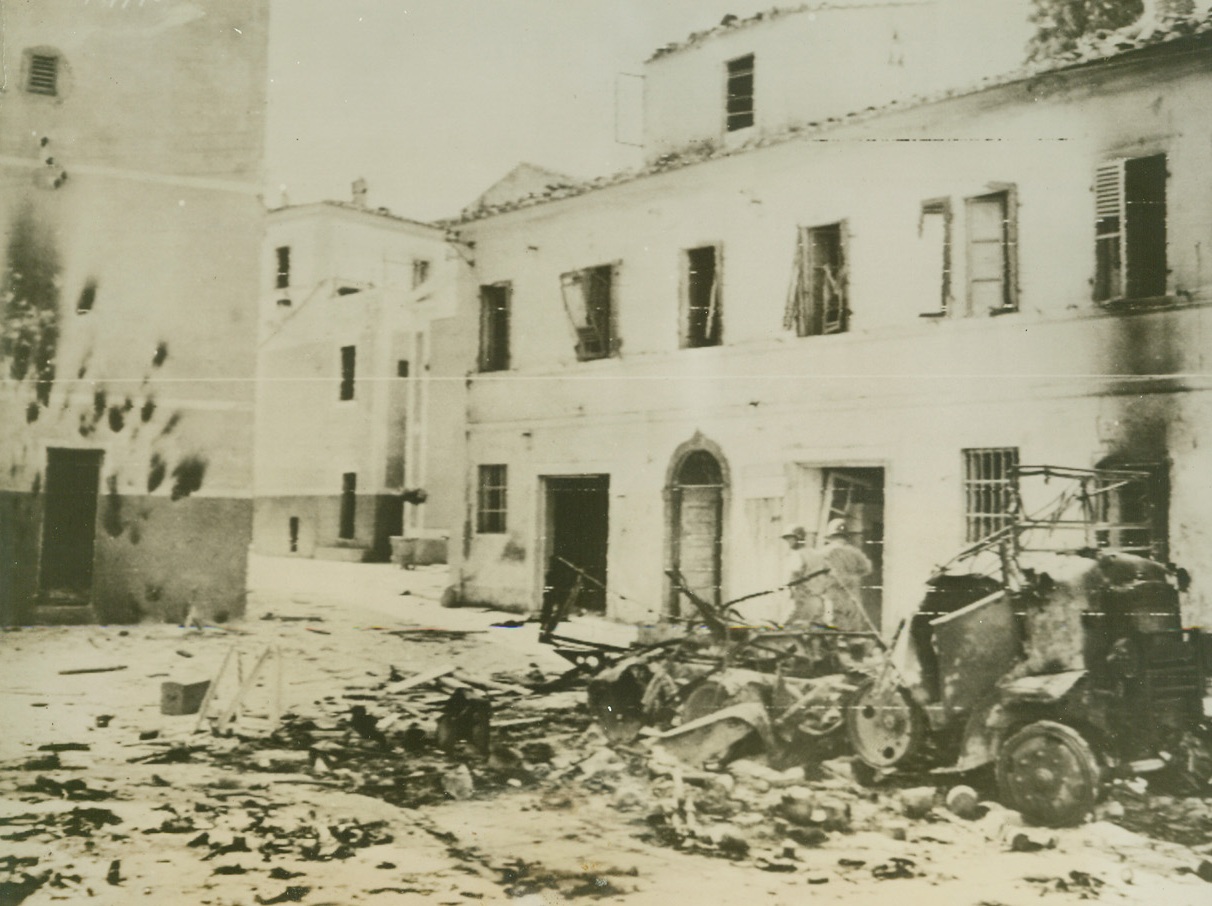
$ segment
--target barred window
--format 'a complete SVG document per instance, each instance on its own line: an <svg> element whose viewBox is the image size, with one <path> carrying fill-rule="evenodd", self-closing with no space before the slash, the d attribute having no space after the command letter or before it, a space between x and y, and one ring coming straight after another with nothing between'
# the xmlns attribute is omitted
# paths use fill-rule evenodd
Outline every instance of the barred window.
<svg viewBox="0 0 1212 906"><path fill-rule="evenodd" d="M498 464L492 465L480 465L478 469L477 508L477 532L482 534L489 533L502 533L506 531L507 500L507 466Z"/></svg>
<svg viewBox="0 0 1212 906"><path fill-rule="evenodd" d="M1011 469L1019 464L1019 452L1016 447L967 449L963 451L965 466L965 504L966 538L968 542L978 541L1012 524L1014 503Z"/></svg>

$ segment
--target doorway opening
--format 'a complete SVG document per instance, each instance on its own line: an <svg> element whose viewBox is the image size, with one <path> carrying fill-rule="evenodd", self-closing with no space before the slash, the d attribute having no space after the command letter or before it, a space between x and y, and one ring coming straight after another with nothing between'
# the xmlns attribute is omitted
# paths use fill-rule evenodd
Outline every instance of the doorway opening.
<svg viewBox="0 0 1212 906"><path fill-rule="evenodd" d="M609 475L585 475L577 476L545 477L543 481L546 489L546 570L542 612L587 612L606 614L607 562L609 527Z"/></svg>
<svg viewBox="0 0 1212 906"><path fill-rule="evenodd" d="M50 448L47 452L47 461L40 568L40 591L47 604L88 604L91 598L102 451L59 448Z"/></svg>
<svg viewBox="0 0 1212 906"><path fill-rule="evenodd" d="M845 523L850 543L860 548L872 563L872 571L861 582L862 605L875 626L881 626L884 559L884 497L885 477L883 468L861 467L820 467L796 463L784 516L785 522L802 524L810 531L815 530L814 544L824 540L830 521L841 520Z"/></svg>
<svg viewBox="0 0 1212 906"><path fill-rule="evenodd" d="M720 461L709 450L695 449L684 454L674 469L670 489L671 567L676 577L670 592L669 614L675 618L694 609L676 588L678 580L687 589L714 606L721 604L723 512L726 485Z"/></svg>

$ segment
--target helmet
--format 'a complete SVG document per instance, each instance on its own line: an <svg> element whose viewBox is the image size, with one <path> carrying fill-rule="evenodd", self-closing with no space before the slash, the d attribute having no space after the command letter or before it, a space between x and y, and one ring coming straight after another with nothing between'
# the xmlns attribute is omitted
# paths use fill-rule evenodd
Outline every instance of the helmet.
<svg viewBox="0 0 1212 906"><path fill-rule="evenodd" d="M825 535L826 538L841 537L848 536L850 533L847 523L844 519L834 519L829 522L827 528Z"/></svg>
<svg viewBox="0 0 1212 906"><path fill-rule="evenodd" d="M807 540L807 532L803 525L794 524L786 526L781 534L781 538L795 538L801 541Z"/></svg>

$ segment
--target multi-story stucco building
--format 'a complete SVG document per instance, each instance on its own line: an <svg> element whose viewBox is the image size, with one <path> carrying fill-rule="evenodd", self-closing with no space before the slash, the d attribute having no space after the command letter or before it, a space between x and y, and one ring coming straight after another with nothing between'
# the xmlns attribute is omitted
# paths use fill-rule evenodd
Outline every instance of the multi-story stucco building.
<svg viewBox="0 0 1212 906"><path fill-rule="evenodd" d="M367 207L365 183L354 186L354 200L282 207L269 214L261 298L261 334L258 373L255 549L263 553L349 559L387 559L393 536L402 562L419 563L445 561L447 538L459 525L463 468L457 456L463 441L465 350L446 349L431 325L451 316L461 269L456 246L447 245L445 230ZM434 358L462 366L452 377L434 370ZM463 344L474 351L474 331Z"/></svg>
<svg viewBox="0 0 1212 906"><path fill-rule="evenodd" d="M0 619L181 619L191 605L212 619L242 613L252 516L253 385L260 264L268 12L267 0L217 0L204 4L6 4L0 43L5 78L0 94L0 367Z"/></svg>
<svg viewBox="0 0 1212 906"><path fill-rule="evenodd" d="M926 61L948 50L914 45L917 56L896 54L919 35L909 27L842 33L847 12L801 10L727 25L655 56L647 70L649 162L641 171L466 212L457 232L474 250L474 292L461 298L459 320L481 335L478 369L469 381L466 526L455 572L463 599L525 609L568 594L578 568L587 574L581 602L622 620L652 620L681 608L666 572L676 568L703 596L724 601L782 583L780 523L801 522L812 531L845 516L877 567L865 593L871 614L890 626L914 604L931 569L1004 516L1007 469L1015 463L1137 467L1154 475L1147 495L1118 501L1115 521L1132 526L1133 546L1184 564L1194 577L1189 600L1196 620L1212 615L1212 452L1202 436L1212 417L1205 336L1211 328L1212 162L1206 115L1212 104L1212 26L1205 14L1092 43L1086 57L995 79L973 59L964 81L940 90ZM839 62L822 82L813 62L829 43L857 48L864 89ZM848 114L831 100L840 84Z"/></svg>

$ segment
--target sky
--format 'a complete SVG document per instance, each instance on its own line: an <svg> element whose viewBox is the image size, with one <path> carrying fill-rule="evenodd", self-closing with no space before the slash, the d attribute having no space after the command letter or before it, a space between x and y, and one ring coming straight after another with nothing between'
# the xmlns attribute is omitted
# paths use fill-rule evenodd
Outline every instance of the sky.
<svg viewBox="0 0 1212 906"><path fill-rule="evenodd" d="M660 46L716 24L728 13L744 17L776 5L777 0L271 0L267 202L296 204L323 199L349 199L351 181L362 176L369 183L369 203L415 219L428 220L455 214L521 161L534 163L580 179L625 169L640 162L638 149L616 141L616 89L635 97L637 82L621 74L641 74L643 61ZM620 120L625 140L638 140L628 118ZM1024 0L967 0L971 3L997 4Z"/></svg>

